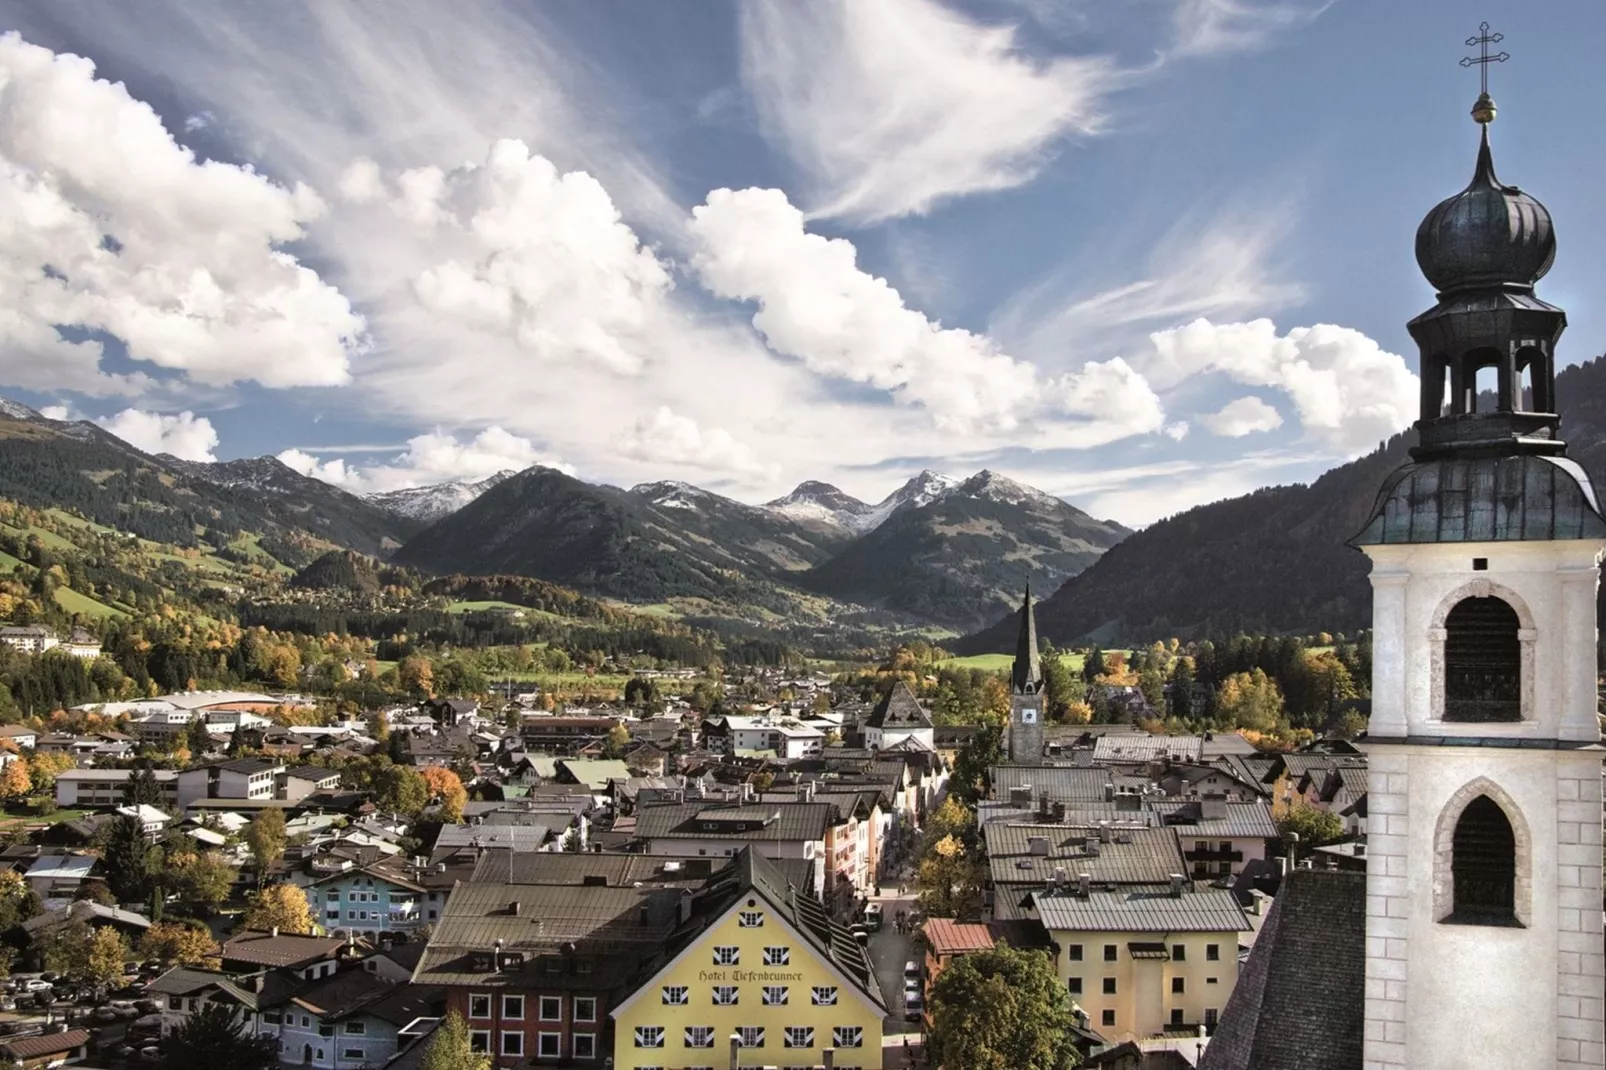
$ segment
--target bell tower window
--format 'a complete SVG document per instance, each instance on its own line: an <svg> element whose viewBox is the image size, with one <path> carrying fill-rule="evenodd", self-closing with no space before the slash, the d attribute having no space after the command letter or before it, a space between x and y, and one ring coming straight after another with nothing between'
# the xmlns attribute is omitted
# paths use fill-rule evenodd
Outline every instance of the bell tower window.
<svg viewBox="0 0 1606 1070"><path fill-rule="evenodd" d="M1455 924L1517 925L1515 910L1516 858L1516 839L1510 822L1499 805L1485 795L1480 795L1465 807L1456 825L1453 838L1452 876L1453 880L1453 911L1448 921Z"/></svg>
<svg viewBox="0 0 1606 1070"><path fill-rule="evenodd" d="M1444 696L1443 717L1444 721L1480 723L1521 721L1522 717L1522 645L1519 638L1521 623L1513 607L1497 596L1467 598L1457 603L1446 618L1444 648Z"/></svg>

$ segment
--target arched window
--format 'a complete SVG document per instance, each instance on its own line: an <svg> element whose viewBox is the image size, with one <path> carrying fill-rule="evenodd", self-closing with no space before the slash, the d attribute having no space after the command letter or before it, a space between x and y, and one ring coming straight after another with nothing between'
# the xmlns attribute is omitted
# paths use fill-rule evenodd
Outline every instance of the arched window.
<svg viewBox="0 0 1606 1070"><path fill-rule="evenodd" d="M1497 596L1467 598L1457 603L1446 618L1444 657L1444 720L1459 722L1513 722L1521 720L1522 658L1519 617L1511 605Z"/></svg>
<svg viewBox="0 0 1606 1070"><path fill-rule="evenodd" d="M1448 921L1461 924L1512 925L1517 923L1515 911L1516 870L1516 840L1512 825L1499 805L1486 795L1480 795L1463 810L1454 832L1452 865L1453 891L1453 911Z"/></svg>

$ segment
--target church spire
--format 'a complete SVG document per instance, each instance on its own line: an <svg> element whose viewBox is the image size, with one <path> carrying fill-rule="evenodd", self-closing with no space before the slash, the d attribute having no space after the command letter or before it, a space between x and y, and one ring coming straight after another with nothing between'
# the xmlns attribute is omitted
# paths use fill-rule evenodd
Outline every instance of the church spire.
<svg viewBox="0 0 1606 1070"><path fill-rule="evenodd" d="M1012 688L1016 694L1036 694L1041 688L1042 682L1041 665L1037 641L1034 611L1029 582L1027 581L1020 617L1020 626L1015 657L1012 669Z"/></svg>

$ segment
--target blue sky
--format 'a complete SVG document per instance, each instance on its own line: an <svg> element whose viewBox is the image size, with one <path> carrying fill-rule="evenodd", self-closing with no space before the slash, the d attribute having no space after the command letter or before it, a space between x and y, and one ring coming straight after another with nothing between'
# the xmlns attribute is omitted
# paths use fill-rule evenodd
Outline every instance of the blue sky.
<svg viewBox="0 0 1606 1070"><path fill-rule="evenodd" d="M1601 237L1598 43L1606 26L1601 5L1190 0L679 4L595 1L581 5L390 3L382 20L356 6L120 3L0 4L0 192L0 278L12 314L0 323L0 391L56 414L96 419L143 447L199 458L271 454L359 492L548 462L608 483L679 478L755 502L818 478L874 501L923 467L961 475L989 466L1131 525L1270 483L1309 479L1410 422L1417 385L1405 320L1433 302L1410 254L1416 222L1471 177L1476 75L1457 66L1479 18L1494 23L1513 59L1492 69L1497 168L1553 210L1560 254L1541 292L1570 312L1565 363L1600 352Z"/></svg>

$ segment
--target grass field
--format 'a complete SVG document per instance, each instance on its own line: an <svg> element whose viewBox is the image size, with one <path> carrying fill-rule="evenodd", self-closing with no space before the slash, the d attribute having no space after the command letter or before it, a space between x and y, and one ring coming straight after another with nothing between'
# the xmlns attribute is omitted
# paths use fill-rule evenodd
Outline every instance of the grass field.
<svg viewBox="0 0 1606 1070"><path fill-rule="evenodd" d="M31 535L37 535L45 546L60 549L68 549L73 548L73 543L69 540L52 532L30 527L21 528L0 524L0 528L5 530L24 540Z"/></svg>
<svg viewBox="0 0 1606 1070"><path fill-rule="evenodd" d="M1014 654L993 653L948 659L938 663L938 667L952 667L970 669L978 669L991 672L1006 671L1012 666ZM1061 660L1074 672L1080 672L1084 666L1085 655L1081 653L1061 654Z"/></svg>
<svg viewBox="0 0 1606 1070"><path fill-rule="evenodd" d="M19 565L25 564L21 560L0 550L0 572L10 573Z"/></svg>
<svg viewBox="0 0 1606 1070"><path fill-rule="evenodd" d="M46 815L33 814L23 807L24 812L14 814L10 813L0 814L0 832L21 825L52 824L76 819L87 815L90 811L75 809L61 809Z"/></svg>
<svg viewBox="0 0 1606 1070"><path fill-rule="evenodd" d="M123 611L68 588L55 589L54 596L58 604L69 613L99 617L122 616L126 615Z"/></svg>
<svg viewBox="0 0 1606 1070"><path fill-rule="evenodd" d="M492 610L503 610L521 614L526 617L541 617L560 619L558 615L545 610L497 600L485 600L481 601L458 601L450 603L446 608L448 612L457 613L478 612Z"/></svg>

